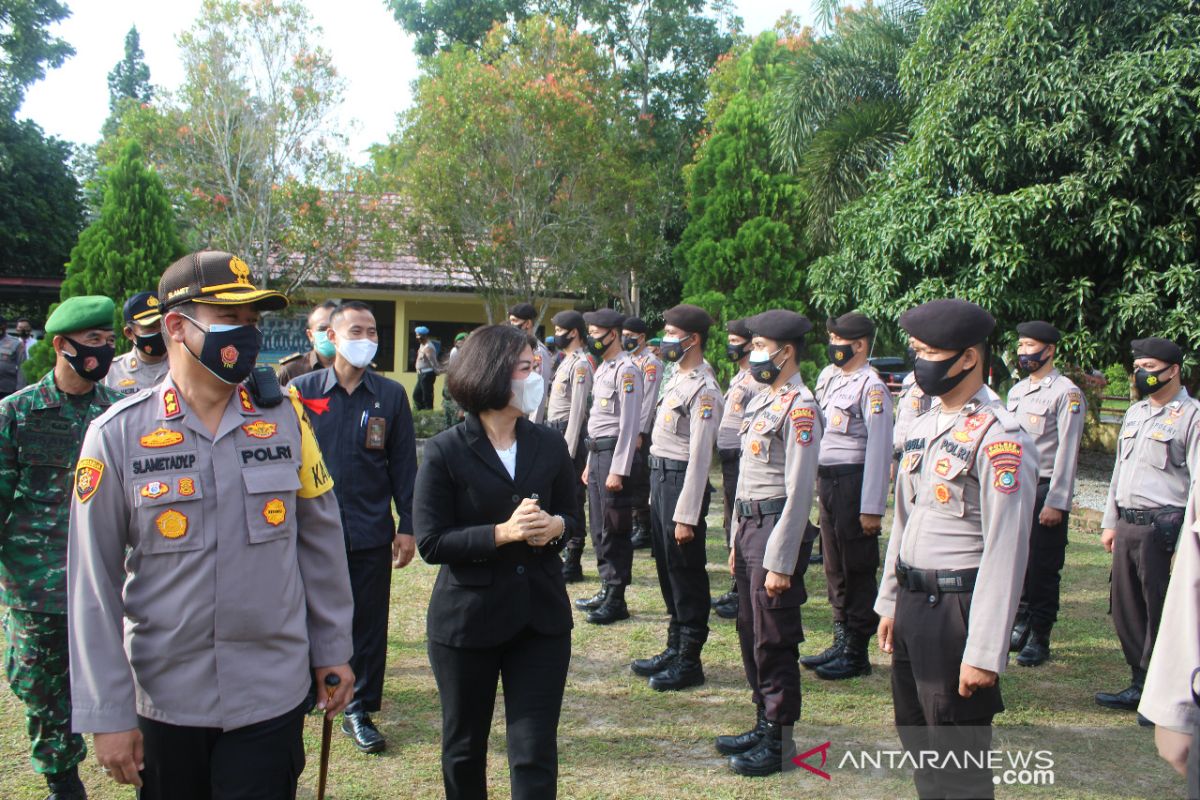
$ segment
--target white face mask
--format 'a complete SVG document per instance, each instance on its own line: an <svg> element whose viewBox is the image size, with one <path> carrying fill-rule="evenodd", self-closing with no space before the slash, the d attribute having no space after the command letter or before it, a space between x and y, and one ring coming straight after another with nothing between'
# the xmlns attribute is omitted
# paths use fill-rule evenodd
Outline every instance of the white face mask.
<svg viewBox="0 0 1200 800"><path fill-rule="evenodd" d="M367 338L357 339L346 339L338 338L336 346L337 350L348 363L357 368L364 368L371 363L378 349L378 343Z"/></svg>
<svg viewBox="0 0 1200 800"><path fill-rule="evenodd" d="M540 407L544 399L544 380L539 373L533 372L526 378L512 380L512 390L514 397L512 403L526 415L536 412Z"/></svg>

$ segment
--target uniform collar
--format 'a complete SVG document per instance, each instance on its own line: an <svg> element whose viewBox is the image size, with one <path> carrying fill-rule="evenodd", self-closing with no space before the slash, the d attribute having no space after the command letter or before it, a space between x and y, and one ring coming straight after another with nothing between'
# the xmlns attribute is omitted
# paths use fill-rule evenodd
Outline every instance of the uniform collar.
<svg viewBox="0 0 1200 800"><path fill-rule="evenodd" d="M1048 388L1060 377L1061 373L1054 367L1043 379L1035 380L1031 376L1027 376L1024 380L1027 384L1030 392L1035 391L1043 387Z"/></svg>
<svg viewBox="0 0 1200 800"><path fill-rule="evenodd" d="M322 395L327 395L336 387L340 385L338 381L336 373L332 365L323 369L325 374L322 383L322 387L321 391ZM354 387L356 392L359 387L363 387L374 396L378 394L373 371L368 368L364 372L358 387Z"/></svg>
<svg viewBox="0 0 1200 800"><path fill-rule="evenodd" d="M62 393L54 381L53 368L36 384L36 393L39 400L39 405L44 408L51 408L60 407L62 403Z"/></svg>

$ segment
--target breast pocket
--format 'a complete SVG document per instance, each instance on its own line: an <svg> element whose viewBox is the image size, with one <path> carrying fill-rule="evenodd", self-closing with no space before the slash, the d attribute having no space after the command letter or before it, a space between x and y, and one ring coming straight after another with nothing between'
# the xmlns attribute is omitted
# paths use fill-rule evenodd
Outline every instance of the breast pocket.
<svg viewBox="0 0 1200 800"><path fill-rule="evenodd" d="M242 474L246 490L245 509L248 537L250 544L257 544L290 538L296 533L295 510L296 494L301 485L294 463L267 466L243 469Z"/></svg>
<svg viewBox="0 0 1200 800"><path fill-rule="evenodd" d="M771 436L760 433L752 433L748 443L747 450L751 458L762 463L768 463L770 460L770 452L774 440Z"/></svg>
<svg viewBox="0 0 1200 800"><path fill-rule="evenodd" d="M1136 441L1137 428L1127 428L1122 432L1119 447L1119 455L1122 460L1126 460L1132 455Z"/></svg>
<svg viewBox="0 0 1200 800"><path fill-rule="evenodd" d="M1153 439L1146 442L1141 455L1141 461L1146 465L1158 470L1162 470L1166 469L1168 462L1170 446L1170 440Z"/></svg>
<svg viewBox="0 0 1200 800"><path fill-rule="evenodd" d="M962 518L965 512L964 487L962 480L944 479L935 477L927 505L941 514L958 518Z"/></svg>
<svg viewBox="0 0 1200 800"><path fill-rule="evenodd" d="M826 422L828 431L845 434L848 431L852 415L849 409L843 406L831 406L826 413Z"/></svg>
<svg viewBox="0 0 1200 800"><path fill-rule="evenodd" d="M18 460L20 468L20 478L16 488L19 495L40 503L55 504L63 502L69 491L71 483L73 462L70 453L64 448L60 450L27 450L22 447Z"/></svg>
<svg viewBox="0 0 1200 800"><path fill-rule="evenodd" d="M1044 433L1046 426L1046 420L1044 412L1038 411L1033 411L1020 414L1019 418L1021 427L1027 432L1035 436L1039 436Z"/></svg>
<svg viewBox="0 0 1200 800"><path fill-rule="evenodd" d="M140 534L139 548L143 554L154 555L188 552L202 549L204 545L203 487L196 472L138 478L132 485L134 523Z"/></svg>
<svg viewBox="0 0 1200 800"><path fill-rule="evenodd" d="M681 417L687 413L687 409L683 406L682 401L674 398L669 398L663 402L663 406L658 415L658 427L662 430L672 433L678 432Z"/></svg>
<svg viewBox="0 0 1200 800"><path fill-rule="evenodd" d="M600 416L614 416L618 415L619 411L617 400L617 393L615 388L611 388L595 392L594 403L596 413Z"/></svg>

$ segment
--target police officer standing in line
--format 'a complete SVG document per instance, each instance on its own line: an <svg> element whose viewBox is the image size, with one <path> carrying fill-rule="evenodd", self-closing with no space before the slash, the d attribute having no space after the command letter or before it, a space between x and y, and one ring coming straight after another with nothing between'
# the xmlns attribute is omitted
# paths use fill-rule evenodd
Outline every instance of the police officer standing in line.
<svg viewBox="0 0 1200 800"><path fill-rule="evenodd" d="M823 411L824 426L817 480L823 561L833 619L834 641L825 652L800 660L823 679L838 680L871 673L866 647L879 622L873 608L877 592L875 574L880 562L878 539L889 492L893 441L892 397L881 377L867 363L876 326L863 314L853 312L828 320L830 366L817 396Z"/></svg>
<svg viewBox="0 0 1200 800"><path fill-rule="evenodd" d="M727 357L738 366L738 371L732 379L723 399L723 412L718 430L716 444L721 465L724 503L723 529L727 547L729 547L741 453L740 430L746 407L751 399L767 387L753 378L748 367L752 336L743 319L727 322ZM738 599L736 581L732 581L730 590L713 601L713 609L720 618L733 619L737 617Z"/></svg>
<svg viewBox="0 0 1200 800"><path fill-rule="evenodd" d="M1166 339L1152 337L1131 342L1136 389L1141 400L1131 405L1122 421L1117 457L1102 526L1101 544L1114 555L1111 577L1111 610L1114 626L1132 675L1131 685L1118 693L1101 692L1094 695L1098 705L1131 712L1137 709L1157 634L1170 574L1170 563L1180 531L1189 490L1200 466L1200 402L1190 397L1181 380L1183 353L1179 346Z"/></svg>
<svg viewBox="0 0 1200 800"><path fill-rule="evenodd" d="M666 649L656 656L631 662L633 673L649 678L649 686L657 691L677 690L705 683L700 657L709 632L708 622L711 598L706 563L706 519L712 487L707 480L721 414L721 391L714 372L702 355L713 320L704 309L683 303L664 312L665 334L662 349L664 360L679 365L665 388L655 417L654 438L650 453L652 545L660 587L669 617Z"/></svg>
<svg viewBox="0 0 1200 800"><path fill-rule="evenodd" d="M932 399L921 390L915 379L915 372L910 371L903 380L901 389L895 401L896 411L893 436L893 479L898 464L903 454L907 433L918 417L930 409ZM912 348L908 347L908 360L910 364L914 361Z"/></svg>
<svg viewBox="0 0 1200 800"><path fill-rule="evenodd" d="M528 417L533 422L539 424L545 422L548 396L555 370L553 356L543 342L536 337L535 324L538 315L536 308L530 303L519 303L509 310L509 323L523 330L537 340L534 352L533 369L541 375L545 389L545 397L539 409Z"/></svg>
<svg viewBox="0 0 1200 800"><path fill-rule="evenodd" d="M345 710L342 729L363 753L375 753L386 749L386 741L369 715L381 710L385 669L392 569L405 568L415 553L412 519L413 494L417 465L413 420L405 390L399 383L367 369L378 349L378 333L372 307L356 300L339 304L329 318L328 339L336 349L333 367L298 377L292 384L309 408L313 430L334 483L345 539L350 582L354 596L353 655L349 664L356 677L354 699ZM393 519L393 502L398 520Z"/></svg>
<svg viewBox="0 0 1200 800"><path fill-rule="evenodd" d="M434 388L437 375L441 370L438 359L437 349L430 338L430 330L424 325L414 328L414 334L418 342L418 349L415 361L414 368L417 373L417 384L414 391L414 404L418 410L427 410L433 408L434 398Z"/></svg>
<svg viewBox="0 0 1200 800"><path fill-rule="evenodd" d="M911 753L931 750L968 765L990 749L992 717L1003 710L998 678L1007 662L1009 634L1018 604L1028 553L1029 529L1036 492L1037 460L1032 443L1010 412L989 400L983 385L988 337L996 326L993 317L977 305L958 299L934 300L902 313L899 325L914 339L916 380L926 394L940 399L940 403L911 426L897 475L895 516L875 611L880 615L879 644L884 653L892 653L892 691L896 724L904 747ZM919 797L988 798L995 793L990 769L970 766L960 769L919 768L913 773Z"/></svg>
<svg viewBox="0 0 1200 800"><path fill-rule="evenodd" d="M72 471L88 425L122 396L100 384L113 359L113 300L99 296L77 296L60 303L45 325L56 353L55 367L38 382L0 401L0 602L9 607L4 619L6 676L14 693L24 704L34 770L44 776L50 788L49 800L79 800L87 796L76 771L86 752L83 738L71 730L67 627L67 545Z"/></svg>
<svg viewBox="0 0 1200 800"><path fill-rule="evenodd" d="M630 478L634 492L633 527L632 545L635 550L651 546L650 513L650 487L647 463L652 441L655 413L663 378L663 361L648 349L646 337L647 329L646 323L637 317L629 317L624 320L622 328L622 346L642 372L643 380L643 402L638 447L640 458Z"/></svg>
<svg viewBox="0 0 1200 800"><path fill-rule="evenodd" d="M171 368L158 386L123 401L93 423L84 439L71 508L68 583L73 729L93 733L97 761L119 783L140 787L140 800L202 800L235 795L271 800L293 799L304 760L302 733L309 686L335 674L341 684L328 702L322 691L319 704L332 717L353 697L355 681L350 667L353 604L338 506L310 424L299 401L261 405L241 382L251 373L261 347L260 310L278 310L287 303L284 295L252 285L248 264L227 252L207 251L189 255L168 267L158 285Z"/></svg>
<svg viewBox="0 0 1200 800"><path fill-rule="evenodd" d="M20 367L28 356L25 344L22 340L7 333L7 320L0 315L0 399L27 385Z"/></svg>
<svg viewBox="0 0 1200 800"><path fill-rule="evenodd" d="M1069 515L1074 491L1078 454L1086 417L1086 406L1081 390L1055 368L1056 347L1061 335L1055 327L1041 320L1018 324L1018 368L1027 375L1009 391L1007 407L1034 442L1038 460L1038 487L1030 536L1030 552L1021 601L1011 636L1010 651L1018 652L1017 663L1022 666L1038 666L1050 658L1049 637L1059 609L1059 588L1067 543Z"/></svg>
<svg viewBox="0 0 1200 800"><path fill-rule="evenodd" d="M582 522L587 495L587 489L582 480L588 458L584 438L587 428L589 400L593 382L594 370L586 349L586 327L582 313L572 310L558 312L552 319L555 331L554 338L557 348L564 356L554 375L547 412L547 424L564 435L568 450L576 470L576 479L578 519ZM581 558L586 539L582 523L564 547L563 576L568 583L583 580Z"/></svg>
<svg viewBox="0 0 1200 800"><path fill-rule="evenodd" d="M280 360L277 373L281 385L287 385L292 380L302 375L331 366L335 355L335 349L328 339L329 317L338 304L336 300L326 300L311 310L307 319L305 333L313 347L307 354L295 353Z"/></svg>
<svg viewBox="0 0 1200 800"><path fill-rule="evenodd" d="M779 772L796 753L791 731L801 712L799 645L804 639L800 608L807 598L803 578L817 529L809 522L823 428L820 409L798 371L805 336L813 328L807 318L788 310L771 310L746 320L754 338L750 366L754 379L770 387L750 400L742 425L742 450L730 564L737 581L739 601L737 628L744 669L758 712L756 725L744 734L716 737L716 750L730 757L730 768L740 775L761 776Z"/></svg>
<svg viewBox="0 0 1200 800"><path fill-rule="evenodd" d="M123 311L125 322L123 334L132 345L130 353L117 358L103 381L106 386L125 395L131 395L142 389L154 386L167 374L169 364L166 358L166 345L161 332L161 311L157 297L151 292L141 292L130 297L124 304Z"/></svg>
<svg viewBox="0 0 1200 800"><path fill-rule="evenodd" d="M586 444L589 455L583 478L588 488L589 504L589 525L603 587L592 597L575 601L576 608L587 612L586 621L595 624L609 624L630 617L624 595L631 578L632 566L631 526L634 497L628 483L639 458L637 446L642 405L642 373L622 347L620 333L624 317L614 309L601 309L583 314L588 330L588 354L603 361L595 370Z"/></svg>

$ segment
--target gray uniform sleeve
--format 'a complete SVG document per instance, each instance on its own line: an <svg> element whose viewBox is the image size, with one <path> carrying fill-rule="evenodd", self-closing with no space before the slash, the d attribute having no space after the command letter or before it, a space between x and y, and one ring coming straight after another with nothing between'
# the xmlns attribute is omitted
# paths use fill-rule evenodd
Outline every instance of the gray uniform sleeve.
<svg viewBox="0 0 1200 800"><path fill-rule="evenodd" d="M353 603L344 539L336 495L330 490L314 498L296 497L297 519L297 561L305 589L311 666L317 668L339 665L349 662L353 649L352 639Z"/></svg>
<svg viewBox="0 0 1200 800"><path fill-rule="evenodd" d="M1019 430L1005 430L997 420L976 452L975 469L979 483L983 546L968 623L968 634L962 661L977 668L999 673L1004 671L1007 662L1010 633L1022 590L1028 557L1030 531L1038 479L1037 453L1031 439ZM1011 448L1003 447L1015 442L1020 448L1019 464L1011 463ZM1007 483L1015 478L1015 487ZM999 445L998 453L990 450Z"/></svg>
<svg viewBox="0 0 1200 800"><path fill-rule="evenodd" d="M693 399L690 411L690 431L688 464L683 485L674 511L673 522L695 526L698 522L708 484L708 478L715 441L721 418L723 402L721 396L715 387L702 386Z"/></svg>
<svg viewBox="0 0 1200 800"><path fill-rule="evenodd" d="M655 419L659 393L658 389L659 383L663 378L662 373L662 367L654 359L648 359L645 367L642 371L643 384L642 406L639 432L643 434L650 434L653 428Z"/></svg>
<svg viewBox="0 0 1200 800"><path fill-rule="evenodd" d="M569 452L572 459L576 458L576 450L580 445L580 434L588 408L588 403L593 380L593 374L590 364L585 357L578 357L572 368L572 373L569 379L571 383L571 402L565 436Z"/></svg>
<svg viewBox="0 0 1200 800"><path fill-rule="evenodd" d="M768 540L763 559L764 569L789 576L795 573L799 552L809 521L815 486L823 427L823 416L817 403L798 402L793 404L792 409L807 408L814 412L812 419L812 436L808 441L801 443L790 418L784 420L785 454L784 480L788 498L781 515Z"/></svg>
<svg viewBox="0 0 1200 800"><path fill-rule="evenodd" d="M1057 419L1058 442L1052 476L1045 503L1049 507L1066 512L1070 511L1073 497L1080 443L1084 431L1086 415L1086 403L1081 390L1073 389L1058 398Z"/></svg>
<svg viewBox="0 0 1200 800"><path fill-rule="evenodd" d="M80 459L93 459L104 466L94 493L84 501L73 490L69 529L67 577L72 729L78 733L108 733L136 729L137 723L134 678L124 647L122 587L125 579L124 558L127 543L130 514L121 470L122 459L111 451L94 425L86 433Z"/></svg>
<svg viewBox="0 0 1200 800"><path fill-rule="evenodd" d="M881 384L871 384L861 399L861 408L867 432L863 485L859 513L882 516L886 509L893 456L893 431L894 427L893 404L890 392Z"/></svg>
<svg viewBox="0 0 1200 800"><path fill-rule="evenodd" d="M641 371L630 361L619 369L616 379L617 390L620 395L621 406L618 436L611 465L611 473L625 477L629 477L637 447L637 438L641 430L641 420L643 393L642 376ZM627 381L632 382L632 388L626 392Z"/></svg>
<svg viewBox="0 0 1200 800"><path fill-rule="evenodd" d="M1117 482L1118 475L1124 463L1121 457L1121 439L1118 438L1116 455L1103 517L1101 524L1102 529L1115 529L1118 519L1118 508L1116 500ZM1127 411L1122 420L1118 435L1120 437L1125 429L1130 411Z"/></svg>
<svg viewBox="0 0 1200 800"><path fill-rule="evenodd" d="M896 479L895 506L893 514L893 525L884 559L883 570L874 609L880 617L894 618L899 586L895 571L905 529L911 511L908 493L902 486L902 481L908 481L907 476L902 475L898 468Z"/></svg>

